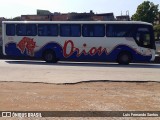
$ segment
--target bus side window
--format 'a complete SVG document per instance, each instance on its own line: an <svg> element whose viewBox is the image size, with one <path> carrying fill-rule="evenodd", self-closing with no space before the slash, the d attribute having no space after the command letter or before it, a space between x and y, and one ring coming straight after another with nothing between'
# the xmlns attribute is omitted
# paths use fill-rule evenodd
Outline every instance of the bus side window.
<svg viewBox="0 0 160 120"><path fill-rule="evenodd" d="M58 36L58 24L50 24L48 29L49 31L49 36Z"/></svg>
<svg viewBox="0 0 160 120"><path fill-rule="evenodd" d="M61 24L60 27L60 36L65 37L69 37L70 35L70 25L66 24Z"/></svg>
<svg viewBox="0 0 160 120"><path fill-rule="evenodd" d="M110 24L106 25L106 36L109 37L133 37L133 29L132 25L120 24Z"/></svg>
<svg viewBox="0 0 160 120"><path fill-rule="evenodd" d="M37 28L36 24L17 24L16 29L16 34L19 36L36 36L37 34Z"/></svg>
<svg viewBox="0 0 160 120"><path fill-rule="evenodd" d="M6 24L6 35L9 36L15 36L15 24Z"/></svg>
<svg viewBox="0 0 160 120"><path fill-rule="evenodd" d="M70 30L71 34L71 37L80 37L81 35L81 25L79 24L73 24L70 26L71 32Z"/></svg>
<svg viewBox="0 0 160 120"><path fill-rule="evenodd" d="M47 29L47 25L42 24L38 24L38 36L47 36L48 32Z"/></svg>
<svg viewBox="0 0 160 120"><path fill-rule="evenodd" d="M90 36L88 32L89 31L87 26L85 25L84 24L82 30L82 34L85 38L86 37Z"/></svg>
<svg viewBox="0 0 160 120"><path fill-rule="evenodd" d="M83 37L104 37L105 35L105 25L103 24L84 24L82 28L82 33Z"/></svg>
<svg viewBox="0 0 160 120"><path fill-rule="evenodd" d="M56 24L39 24L38 27L38 36L58 36L58 25Z"/></svg>
<svg viewBox="0 0 160 120"><path fill-rule="evenodd" d="M79 24L61 24L60 27L60 36L65 37L80 37L81 35L81 25Z"/></svg>
<svg viewBox="0 0 160 120"><path fill-rule="evenodd" d="M105 26L103 25L95 25L94 28L94 36L99 37L104 37L105 35Z"/></svg>
<svg viewBox="0 0 160 120"><path fill-rule="evenodd" d="M26 36L26 25L24 24L17 24L16 27L16 34L19 36Z"/></svg>
<svg viewBox="0 0 160 120"><path fill-rule="evenodd" d="M36 24L29 24L27 25L26 26L26 36L36 36L37 34L37 28Z"/></svg>

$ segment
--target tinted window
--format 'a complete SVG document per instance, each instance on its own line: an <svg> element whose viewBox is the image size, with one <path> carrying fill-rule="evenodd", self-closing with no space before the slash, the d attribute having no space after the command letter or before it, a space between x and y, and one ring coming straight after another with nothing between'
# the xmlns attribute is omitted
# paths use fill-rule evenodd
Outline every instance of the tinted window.
<svg viewBox="0 0 160 120"><path fill-rule="evenodd" d="M111 25L112 24L106 26L106 36L109 37L132 37L133 36L132 31L133 33L132 29L133 31L132 26L133 25L121 24L113 24Z"/></svg>
<svg viewBox="0 0 160 120"><path fill-rule="evenodd" d="M38 35L41 36L58 36L58 25L56 24L39 24L38 27Z"/></svg>
<svg viewBox="0 0 160 120"><path fill-rule="evenodd" d="M6 35L9 36L14 36L15 34L15 25L13 24L6 24Z"/></svg>
<svg viewBox="0 0 160 120"><path fill-rule="evenodd" d="M83 33L82 31L84 37L104 37L105 35L105 25L101 24L84 24L82 29Z"/></svg>
<svg viewBox="0 0 160 120"><path fill-rule="evenodd" d="M136 36L136 41L139 46L146 47L150 47L151 45L151 33L149 28L145 27L140 27L140 25L137 29Z"/></svg>
<svg viewBox="0 0 160 120"><path fill-rule="evenodd" d="M37 34L37 28L36 24L17 24L16 28L16 32L18 36L36 36Z"/></svg>
<svg viewBox="0 0 160 120"><path fill-rule="evenodd" d="M77 37L81 36L81 25L77 24L61 24L60 27L60 36L65 37Z"/></svg>

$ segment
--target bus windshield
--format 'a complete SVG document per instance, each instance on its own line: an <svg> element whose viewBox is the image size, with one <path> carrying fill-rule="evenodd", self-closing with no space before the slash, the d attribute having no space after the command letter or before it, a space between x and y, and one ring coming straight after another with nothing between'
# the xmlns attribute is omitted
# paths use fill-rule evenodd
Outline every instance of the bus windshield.
<svg viewBox="0 0 160 120"><path fill-rule="evenodd" d="M139 26L136 31L135 34L135 39L137 43L140 47L151 48L151 49L155 49L155 45L154 38L153 29L149 26Z"/></svg>

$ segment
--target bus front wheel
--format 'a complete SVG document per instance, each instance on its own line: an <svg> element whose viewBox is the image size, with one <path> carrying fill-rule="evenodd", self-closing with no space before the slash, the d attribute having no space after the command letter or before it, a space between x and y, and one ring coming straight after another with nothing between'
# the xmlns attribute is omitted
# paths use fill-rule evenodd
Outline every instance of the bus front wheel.
<svg viewBox="0 0 160 120"><path fill-rule="evenodd" d="M123 65L127 65L131 62L132 58L130 53L126 52L123 52L119 54L117 61L118 63Z"/></svg>
<svg viewBox="0 0 160 120"><path fill-rule="evenodd" d="M55 51L49 50L48 50L44 52L43 55L43 59L48 63L56 63L57 61L56 56L54 52Z"/></svg>

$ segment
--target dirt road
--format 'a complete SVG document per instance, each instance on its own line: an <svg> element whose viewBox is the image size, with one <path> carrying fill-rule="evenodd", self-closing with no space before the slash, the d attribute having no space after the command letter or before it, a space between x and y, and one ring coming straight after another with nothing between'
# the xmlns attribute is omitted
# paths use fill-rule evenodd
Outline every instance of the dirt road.
<svg viewBox="0 0 160 120"><path fill-rule="evenodd" d="M160 111L160 83L154 82L139 82L141 83L133 82L93 82L74 84L61 84L57 85L55 84L33 83L8 82L7 82L0 82L0 111Z"/></svg>
<svg viewBox="0 0 160 120"><path fill-rule="evenodd" d="M88 83L70 84L66 84L58 85L54 84L32 83L7 82L6 82L0 82L0 110L6 111L11 110L16 111L20 110L21 111L34 111L38 110L45 111L55 111L62 110L66 111L70 110L75 111L89 111L87 110L95 111L93 110L102 111L112 111L116 110L125 111L131 110L140 111L155 111L160 110L160 83L153 82L145 83L147 82L142 83L126 82L92 82Z"/></svg>

